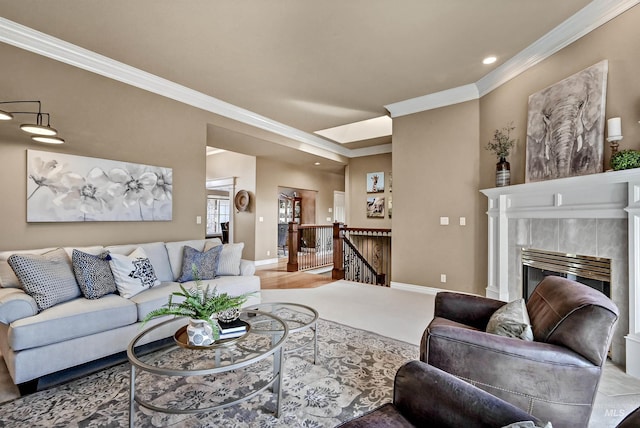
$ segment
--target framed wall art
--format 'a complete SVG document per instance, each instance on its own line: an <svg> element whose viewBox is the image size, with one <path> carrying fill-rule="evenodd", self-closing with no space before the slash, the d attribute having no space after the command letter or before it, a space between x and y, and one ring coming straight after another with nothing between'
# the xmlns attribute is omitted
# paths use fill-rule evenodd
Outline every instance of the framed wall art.
<svg viewBox="0 0 640 428"><path fill-rule="evenodd" d="M385 212L385 197L368 197L367 202L366 214L368 218L384 218Z"/></svg>
<svg viewBox="0 0 640 428"><path fill-rule="evenodd" d="M75 222L98 221L172 221L172 169L168 168L41 151L27 150L27 222Z"/></svg>
<svg viewBox="0 0 640 428"><path fill-rule="evenodd" d="M525 181L529 182L603 172L603 147L606 88L608 62L604 60L530 96L528 103L528 115L526 153L526 168Z"/></svg>
<svg viewBox="0 0 640 428"><path fill-rule="evenodd" d="M385 183L384 176L384 172L377 172L373 173L366 173L366 185L367 193L377 193L384 192Z"/></svg>

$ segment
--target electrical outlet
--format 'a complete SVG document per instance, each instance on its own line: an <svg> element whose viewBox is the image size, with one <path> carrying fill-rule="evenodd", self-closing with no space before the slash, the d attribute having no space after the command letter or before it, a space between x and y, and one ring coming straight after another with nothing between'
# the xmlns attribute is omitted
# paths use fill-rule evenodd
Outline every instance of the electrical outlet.
<svg viewBox="0 0 640 428"><path fill-rule="evenodd" d="M465 226L466 224L466 217L461 217L460 216L459 221L460 226Z"/></svg>
<svg viewBox="0 0 640 428"><path fill-rule="evenodd" d="M202 223L202 217L200 216L196 216L196 224L198 224L198 225Z"/></svg>
<svg viewBox="0 0 640 428"><path fill-rule="evenodd" d="M446 274L441 274L440 277L440 282L442 283L446 283L447 279L447 278Z"/></svg>
<svg viewBox="0 0 640 428"><path fill-rule="evenodd" d="M270 250L267 250L267 256L270 256L271 253Z"/></svg>

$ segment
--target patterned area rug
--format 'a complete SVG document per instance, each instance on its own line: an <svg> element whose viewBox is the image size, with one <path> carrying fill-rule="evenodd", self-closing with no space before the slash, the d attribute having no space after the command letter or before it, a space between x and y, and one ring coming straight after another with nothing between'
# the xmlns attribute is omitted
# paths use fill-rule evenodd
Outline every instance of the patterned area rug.
<svg viewBox="0 0 640 428"><path fill-rule="evenodd" d="M268 388L248 401L221 410L198 414L170 415L135 406L135 427L302 427L309 428L332 427L391 400L393 382L397 369L406 361L418 358L418 347L413 345L325 320L319 320L319 362L314 366L310 348L297 355L292 353L286 357L283 381L282 410L279 419L274 416L276 406L275 395ZM122 364L72 382L24 397L0 406L0 426L15 427L41 426L52 427L120 427L129 425L129 364ZM250 371L233 372L217 377L155 378L156 385L148 378L138 384L157 405L181 406L190 401L207 400L223 402L244 388L251 388L269 376L272 367L266 359L264 364L253 366Z"/></svg>

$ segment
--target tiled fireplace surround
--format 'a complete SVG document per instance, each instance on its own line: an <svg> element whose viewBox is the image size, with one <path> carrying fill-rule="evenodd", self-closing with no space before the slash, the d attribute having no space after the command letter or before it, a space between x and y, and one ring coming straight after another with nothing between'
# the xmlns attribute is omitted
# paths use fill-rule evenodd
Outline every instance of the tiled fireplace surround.
<svg viewBox="0 0 640 428"><path fill-rule="evenodd" d="M506 301L522 297L522 281L521 248L530 248L565 253L610 258L612 262L611 297L618 307L621 315L612 344L611 357L614 362L625 367L628 374L640 378L640 283L640 170L627 170L481 190L488 198L488 285L486 291L486 296Z"/></svg>

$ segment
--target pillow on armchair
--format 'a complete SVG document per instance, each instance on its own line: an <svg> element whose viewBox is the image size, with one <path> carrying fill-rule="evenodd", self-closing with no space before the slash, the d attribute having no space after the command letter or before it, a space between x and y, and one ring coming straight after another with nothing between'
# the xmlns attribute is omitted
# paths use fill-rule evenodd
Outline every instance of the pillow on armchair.
<svg viewBox="0 0 640 428"><path fill-rule="evenodd" d="M506 304L494 312L487 325L486 332L503 336L517 338L529 341L533 341L533 334L525 302L522 298Z"/></svg>

